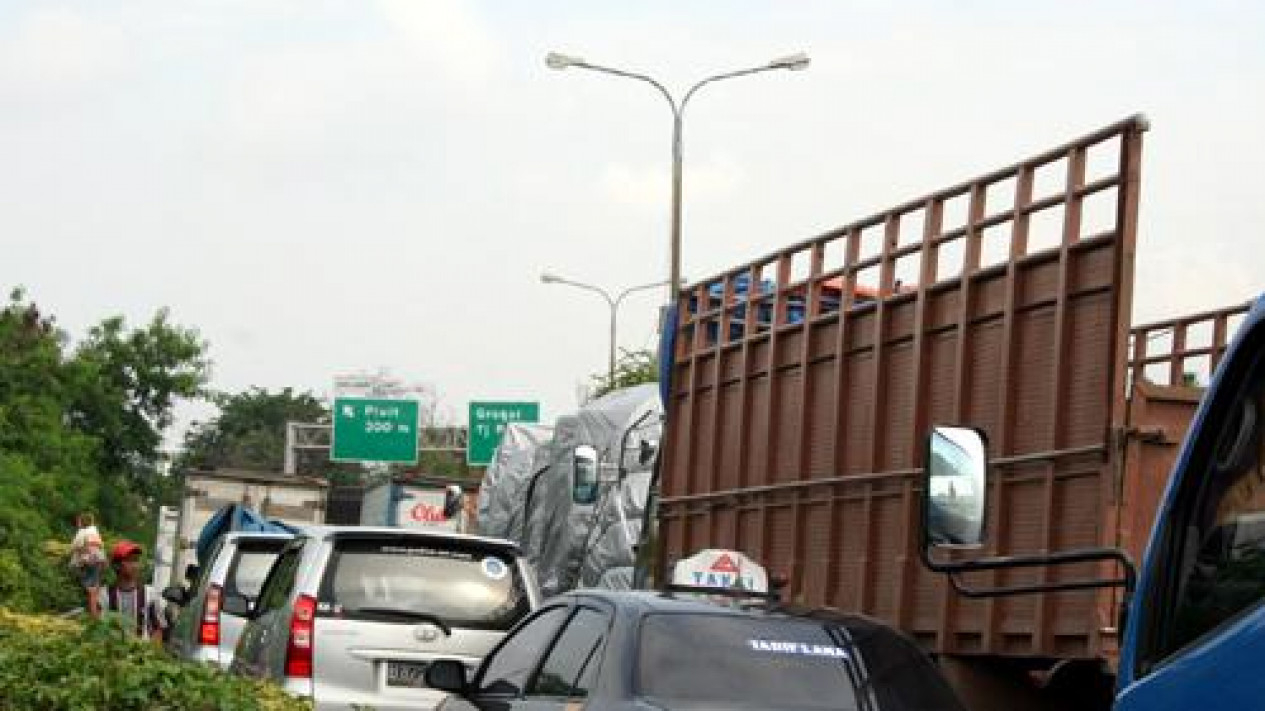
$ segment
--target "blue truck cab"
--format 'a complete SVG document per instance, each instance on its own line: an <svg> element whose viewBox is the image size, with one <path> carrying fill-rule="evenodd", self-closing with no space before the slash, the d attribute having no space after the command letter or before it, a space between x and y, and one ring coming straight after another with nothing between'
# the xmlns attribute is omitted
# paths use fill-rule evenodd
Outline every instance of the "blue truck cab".
<svg viewBox="0 0 1265 711"><path fill-rule="evenodd" d="M1099 548L1030 555L983 558L945 557L942 549L979 547L984 541L988 490L987 441L982 431L969 427L934 427L928 436L923 501L923 562L932 570L946 574L958 592L975 598L1118 586L1126 589L1121 618L1123 631L1113 709L1117 711L1214 711L1265 707L1265 525L1265 295L1254 304L1216 370L1177 457L1138 573L1123 550ZM1111 563L1125 572L1118 577L985 589L967 587L962 574L974 571L1090 563Z"/></svg>
<svg viewBox="0 0 1265 711"><path fill-rule="evenodd" d="M1256 302L1219 367L1183 443L1146 551L1136 592L1130 604L1118 672L1117 710L1199 709L1203 711L1254 708L1265 704L1265 674L1260 673L1265 655L1265 497L1265 299Z"/></svg>

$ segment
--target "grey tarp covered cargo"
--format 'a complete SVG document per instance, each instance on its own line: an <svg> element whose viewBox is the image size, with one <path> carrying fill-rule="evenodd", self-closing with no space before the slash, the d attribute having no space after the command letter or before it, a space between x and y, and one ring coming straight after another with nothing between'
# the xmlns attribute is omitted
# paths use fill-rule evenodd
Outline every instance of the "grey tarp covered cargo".
<svg viewBox="0 0 1265 711"><path fill-rule="evenodd" d="M552 457L548 472L538 476L527 503L529 518L525 547L537 567L542 591L549 596L581 585L596 585L607 567L632 565L632 545L637 539L649 475L649 463L629 469L621 482L601 484L595 501L588 503L576 499L575 448L585 444L596 449L598 468L605 473L603 478L613 478L624 457L621 447L638 447L641 441L657 446L662 410L656 384L647 384L613 392L585 406L566 422L559 420L551 448ZM637 420L652 424L629 434L629 427ZM632 456L634 466L638 457Z"/></svg>
<svg viewBox="0 0 1265 711"><path fill-rule="evenodd" d="M520 543L524 555L535 567L542 592L547 598L564 590L562 579L569 551L573 548L570 541L576 534L570 529L572 514L571 498L572 458L574 449L581 444L579 416L569 415L557 419L554 429L554 436L549 446L540 450L534 473L522 499L525 525L520 534L510 538Z"/></svg>
<svg viewBox="0 0 1265 711"><path fill-rule="evenodd" d="M480 487L477 512L478 532L482 535L519 540L523 526L523 501L536 469L537 452L548 445L552 437L553 428L545 425L522 423L509 423L506 428L493 460L486 471Z"/></svg>
<svg viewBox="0 0 1265 711"><path fill-rule="evenodd" d="M634 545L639 537L650 473L662 427L662 407L656 384L647 384L613 392L586 405L576 413L558 418L549 436L520 425L511 425L480 490L479 532L519 542L524 557L535 567L543 594L552 595L580 586L629 587ZM603 480L593 502L577 501L575 457L577 446L593 446ZM622 459L624 476L615 481Z"/></svg>
<svg viewBox="0 0 1265 711"><path fill-rule="evenodd" d="M629 590L632 585L635 546L640 538L652 468L656 457L663 424L663 410L657 391L646 392L646 397L630 413L611 449L611 461L617 464L621 455L623 463L622 475L616 483L602 490L583 551L577 558L581 564L579 586Z"/></svg>

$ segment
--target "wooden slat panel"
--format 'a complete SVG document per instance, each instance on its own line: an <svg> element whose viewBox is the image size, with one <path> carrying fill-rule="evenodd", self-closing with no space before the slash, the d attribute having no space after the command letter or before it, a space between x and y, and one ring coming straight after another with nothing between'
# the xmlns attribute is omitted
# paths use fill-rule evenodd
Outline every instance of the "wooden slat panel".
<svg viewBox="0 0 1265 711"><path fill-rule="evenodd" d="M999 456L1037 455L1035 464L1001 467L992 491L990 552L1002 554L1048 549L1114 537L1113 470L1112 430L1124 422L1123 372L1132 276L1141 122L1127 121L1018 164L875 215L726 272L692 288L699 307L677 326L678 346L666 439L663 517L667 558L686 556L685 543L735 547L787 572L795 597L883 615L929 641L933 651L1038 655L1102 651L1096 627L1071 618L1098 604L1093 594L1054 601L1038 597L1001 603L962 600L916 562L917 474L926 427L953 422L982 426ZM1114 190L1118 197L1113 230L1083 235L1078 212L1085 195ZM1066 218L1061 240L1052 248L1034 249L1029 227L1037 210L1061 210ZM1121 151L1118 173L1087 183L1083 171L1086 152L1109 145ZM1035 171L1057 163L1068 168L1060 194L1034 196ZM1102 447L1092 462L1067 462L1051 453L1076 446ZM978 584L1015 582L1041 575L1038 570L978 575ZM902 234L915 212L922 216L918 234ZM1005 180L1014 192L992 197ZM720 303L703 303L703 296L717 293ZM956 224L943 219L954 205Z"/></svg>

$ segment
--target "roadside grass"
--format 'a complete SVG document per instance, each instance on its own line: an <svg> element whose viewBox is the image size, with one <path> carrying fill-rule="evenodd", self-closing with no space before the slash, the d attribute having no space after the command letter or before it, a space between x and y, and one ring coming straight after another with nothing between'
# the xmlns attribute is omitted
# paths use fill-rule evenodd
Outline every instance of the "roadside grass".
<svg viewBox="0 0 1265 711"><path fill-rule="evenodd" d="M175 660L154 644L136 639L127 632L122 619L112 615L101 621L68 620L51 616L18 614L0 607L0 711L226 711L311 711L310 703L290 696L274 685L229 676L207 666Z"/></svg>

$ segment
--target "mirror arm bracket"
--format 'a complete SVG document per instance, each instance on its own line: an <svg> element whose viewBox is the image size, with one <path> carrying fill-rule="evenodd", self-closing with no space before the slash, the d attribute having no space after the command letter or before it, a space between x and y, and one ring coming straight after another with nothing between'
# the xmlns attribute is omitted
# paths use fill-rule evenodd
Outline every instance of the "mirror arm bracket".
<svg viewBox="0 0 1265 711"><path fill-rule="evenodd" d="M1112 548L1094 548L1043 554L1006 556L951 562L942 562L933 560L928 547L924 545L921 554L924 564L932 571L947 574L953 587L958 593L970 598L983 598L1046 592L1054 592L1115 587L1123 587L1128 600L1136 588L1137 573L1135 563L1124 551ZM964 573L1030 567L1039 567L1103 561L1114 561L1122 568L1123 574L1120 578L1090 579L1061 582L986 588L968 587L959 576Z"/></svg>

